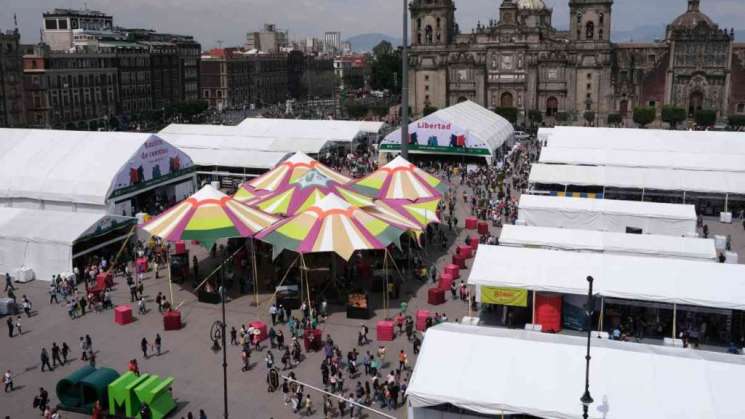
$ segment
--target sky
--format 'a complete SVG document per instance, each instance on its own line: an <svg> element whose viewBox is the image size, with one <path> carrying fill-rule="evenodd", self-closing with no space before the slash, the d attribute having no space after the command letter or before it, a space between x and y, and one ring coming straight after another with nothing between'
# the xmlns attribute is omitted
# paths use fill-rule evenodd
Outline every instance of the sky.
<svg viewBox="0 0 745 419"><path fill-rule="evenodd" d="M55 8L89 8L103 11L114 16L114 23L121 26L151 28L164 32L190 34L199 40L205 49L216 46L219 39L227 46L243 44L246 32L260 29L264 23L276 23L280 28L289 30L291 39L302 39L308 36L320 37L326 31L341 31L343 39L362 33L380 32L397 37L401 35L402 1L398 0L0 0L0 29L5 30L13 27L13 14L17 14L23 43L38 43L43 11ZM663 26L686 10L686 0L614 0L612 21L615 29L626 31L643 26ZM502 0L456 0L456 19L462 32L469 32L479 19L484 24L490 19L498 17L498 8ZM702 10L722 27L745 29L745 0L702 0ZM556 28L565 29L568 25L568 0L544 0L554 11L553 21Z"/></svg>

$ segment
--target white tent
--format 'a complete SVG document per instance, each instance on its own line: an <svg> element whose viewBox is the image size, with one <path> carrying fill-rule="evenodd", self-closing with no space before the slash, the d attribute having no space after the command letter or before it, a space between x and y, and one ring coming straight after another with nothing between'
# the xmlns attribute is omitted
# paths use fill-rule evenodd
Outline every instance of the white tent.
<svg viewBox="0 0 745 419"><path fill-rule="evenodd" d="M563 250L644 256L658 256L684 259L716 261L717 255L714 239L704 239L645 234L641 235L633 234L547 227L504 225L500 233L499 241L501 245L517 247L530 247Z"/></svg>
<svg viewBox="0 0 745 419"><path fill-rule="evenodd" d="M727 194L745 194L745 172L727 172L649 168L616 167L606 166L581 166L537 163L532 165L529 177L529 184L548 184L645 189L653 189L669 191L712 193Z"/></svg>
<svg viewBox="0 0 745 419"><path fill-rule="evenodd" d="M416 144L409 144L409 150L414 153L470 155L488 157L492 156L494 152L505 143L512 140L514 130L512 126L506 119L471 101L465 101L435 112L423 118L409 124L409 133L416 135ZM396 152L400 150L401 138L401 130L397 129L386 136L379 147L382 152ZM458 144L458 137L462 137L462 144Z"/></svg>
<svg viewBox="0 0 745 419"><path fill-rule="evenodd" d="M730 154L745 154L745 143L741 132L689 131L642 129L599 128L577 127L556 127L548 129L540 128L537 136L546 142L552 147L585 148L620 150L655 151L666 151L680 153Z"/></svg>
<svg viewBox="0 0 745 419"><path fill-rule="evenodd" d="M468 281L469 284L497 287L508 287L567 294L587 295L587 275L594 277L594 292L602 296L644 301L691 305L716 308L745 310L745 265L712 263L704 261L580 252L569 251L484 245L479 246Z"/></svg>
<svg viewBox="0 0 745 419"><path fill-rule="evenodd" d="M377 134L383 126L383 122L357 121L327 120L280 119L264 118L247 118L236 127L245 135L259 137L317 139L327 141L350 143L357 138L369 134Z"/></svg>
<svg viewBox="0 0 745 419"><path fill-rule="evenodd" d="M531 195L523 194L519 202L519 220L530 226L553 227L616 232L626 232L627 227L638 228L645 233L678 236L696 236L696 219L695 206L689 205L598 199L558 197Z"/></svg>
<svg viewBox="0 0 745 419"><path fill-rule="evenodd" d="M522 414L551 419L578 419L582 417L582 407L579 400L584 391L586 339L579 337L445 323L428 329L407 392L409 404L409 419L440 419L475 418L476 415L451 414L427 407L449 404L485 415ZM740 393L739 377L745 374L745 358L733 355L607 340L593 340L589 373L590 392L595 401L589 408L589 417L596 419L654 418L659 419L741 419L744 414Z"/></svg>
<svg viewBox="0 0 745 419"><path fill-rule="evenodd" d="M608 149L561 147L548 146L541 149L539 163L581 165L630 167L635 168L649 168L678 169L696 171L734 172L745 172L745 154L718 154L659 151L613 150Z"/></svg>
<svg viewBox="0 0 745 419"><path fill-rule="evenodd" d="M159 166L158 171L162 177L170 173L169 159L178 158L180 170L191 167L191 160L184 153L152 134L113 132L90 132L26 129L0 129L0 205L4 202L6 206L75 211L100 211L104 209L111 194L115 189L130 187L129 169L140 168L145 181L153 180L153 167Z"/></svg>
<svg viewBox="0 0 745 419"><path fill-rule="evenodd" d="M73 244L78 239L95 233L98 228L106 229L114 223L122 223L133 219L123 217L109 216L102 212L70 212L9 208L0 208L0 275L8 271L12 275L15 270L24 266L32 269L37 279L49 281L52 275L72 272Z"/></svg>

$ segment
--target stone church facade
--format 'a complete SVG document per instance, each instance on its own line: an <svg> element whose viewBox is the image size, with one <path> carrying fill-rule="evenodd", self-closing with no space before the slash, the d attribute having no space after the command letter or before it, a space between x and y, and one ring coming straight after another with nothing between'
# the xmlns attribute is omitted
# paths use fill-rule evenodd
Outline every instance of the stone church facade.
<svg viewBox="0 0 745 419"><path fill-rule="evenodd" d="M480 23L469 33L461 32L455 20L455 0L411 0L410 102L415 115L420 115L427 106L442 108L467 99L489 108L516 107L522 122L530 110L541 111L548 123L560 113L566 113L581 124L585 111L592 111L596 116L594 124L604 125L608 114L615 113L622 115L625 125L631 125L632 108L639 106L654 106L660 114L663 105L671 104L688 110L690 115L701 109L715 109L720 119L735 114L745 114L745 44L734 43L734 32L721 29L700 10L700 0L688 0L687 9L667 27L664 40L651 43L614 43L610 41L613 0L569 0L570 18L568 31L556 30L552 24L552 9L545 6L542 0L503 0L499 8L499 16L485 24Z"/></svg>

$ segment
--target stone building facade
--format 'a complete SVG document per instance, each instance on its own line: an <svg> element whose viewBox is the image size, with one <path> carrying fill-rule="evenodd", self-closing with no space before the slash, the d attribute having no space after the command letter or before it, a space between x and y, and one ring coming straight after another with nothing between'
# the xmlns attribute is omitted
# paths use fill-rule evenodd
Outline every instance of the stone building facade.
<svg viewBox="0 0 745 419"><path fill-rule="evenodd" d="M17 30L18 29L0 33L0 127L22 127L26 125L26 122L23 97L23 66L21 49L19 44L20 36Z"/></svg>
<svg viewBox="0 0 745 419"><path fill-rule="evenodd" d="M501 107L516 107L522 122L530 110L539 110L549 123L561 112L580 122L588 110L596 116L593 124L603 125L611 113L621 114L626 124L631 124L632 108L639 106L655 106L660 113L662 106L669 104L687 109L691 114L700 109L714 109L720 118L745 111L745 44L734 43L734 32L721 29L700 10L700 0L688 0L687 9L667 27L664 40L651 43L611 43L613 0L570 0L569 31L554 29L551 10L540 0L502 0L498 17L476 27L469 33L461 32L455 20L455 0L412 0L409 7L411 12L410 101L415 114L421 114L426 106L442 108L466 99L474 101L490 109Z"/></svg>

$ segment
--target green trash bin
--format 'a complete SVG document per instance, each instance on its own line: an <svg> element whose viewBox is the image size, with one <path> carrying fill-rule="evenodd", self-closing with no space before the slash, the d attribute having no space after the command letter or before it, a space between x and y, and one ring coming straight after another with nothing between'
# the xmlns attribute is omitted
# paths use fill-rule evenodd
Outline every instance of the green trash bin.
<svg viewBox="0 0 745 419"><path fill-rule="evenodd" d="M60 401L60 407L64 410L72 410L80 408L83 403L82 395L80 387L80 382L85 378L96 370L94 367L88 366L84 366L61 380L56 384L56 392L57 396Z"/></svg>

